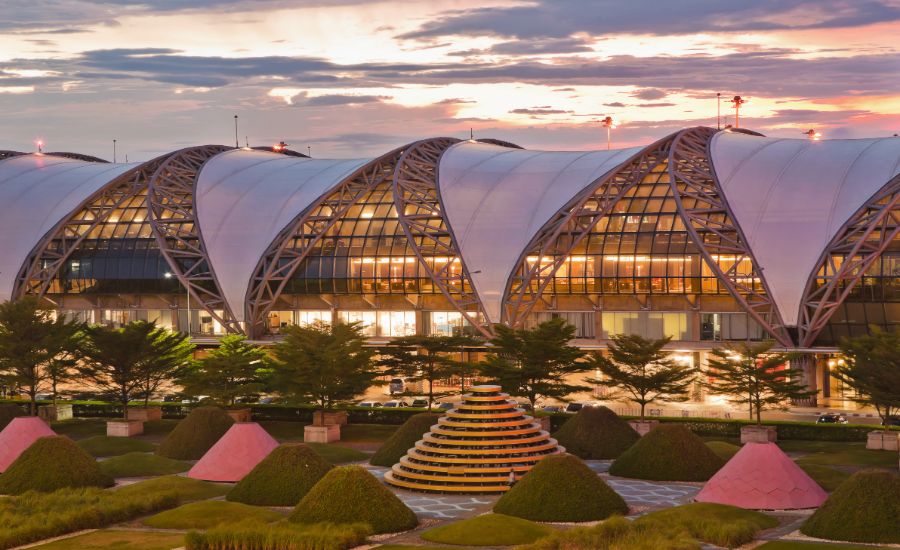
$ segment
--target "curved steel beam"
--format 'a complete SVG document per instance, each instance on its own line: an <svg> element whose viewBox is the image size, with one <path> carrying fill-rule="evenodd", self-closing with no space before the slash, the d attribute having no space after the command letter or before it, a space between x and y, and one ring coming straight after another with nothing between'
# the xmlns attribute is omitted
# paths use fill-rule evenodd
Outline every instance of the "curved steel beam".
<svg viewBox="0 0 900 550"><path fill-rule="evenodd" d="M173 272L187 290L191 298L224 327L228 333L242 334L244 330L236 320L222 294L206 250L196 218L194 203L197 177L205 162L214 156L232 148L218 145L207 145L182 150L168 157L153 174L148 185L148 210L151 227L161 251ZM224 313L220 316L215 310L219 310Z"/></svg>
<svg viewBox="0 0 900 550"><path fill-rule="evenodd" d="M833 314L849 295L875 261L879 259L892 241L900 235L900 174L893 178L865 203L841 228L830 242L817 263L807 282L801 303L798 327L798 339L800 347L810 347L827 324ZM817 287L817 280L825 278L825 284ZM824 269L825 273L821 278L818 274Z"/></svg>
<svg viewBox="0 0 900 550"><path fill-rule="evenodd" d="M730 210L713 169L709 151L710 140L717 131L703 126L680 131L671 145L668 165L673 193L677 208L691 237L695 242L708 266L739 304L774 338L783 346L791 347L792 340L781 320L762 273L733 214ZM724 255L734 256L735 260L727 270L723 270L716 258ZM743 260L749 260L751 264L751 274L740 274L738 268ZM771 320L764 317L765 312L771 316ZM756 286L755 281L759 281L761 288Z"/></svg>
<svg viewBox="0 0 900 550"><path fill-rule="evenodd" d="M17 277L12 295L17 299L27 294L44 297L53 281L72 254L97 227L107 222L110 215L142 191L146 190L151 176L171 154L166 154L134 168L122 174L89 197L69 213L41 239L28 255ZM86 216L77 216L84 211L88 211Z"/></svg>
<svg viewBox="0 0 900 550"><path fill-rule="evenodd" d="M88 162L109 163L109 161L93 156L79 153L69 152L46 152L48 153L43 153L44 155L60 157Z"/></svg>
<svg viewBox="0 0 900 550"><path fill-rule="evenodd" d="M556 213L532 239L521 255L517 263L518 267L508 279L504 296L504 310L505 322L511 326L521 326L568 256L596 225L632 187L641 183L644 177L668 158L670 145L676 134L672 134L648 146L617 167L586 186L584 190ZM532 255L539 259L529 266L526 259ZM540 260L551 257L552 262L545 264Z"/></svg>
<svg viewBox="0 0 900 550"><path fill-rule="evenodd" d="M246 308L247 330L252 337L258 337L265 333L265 320L289 281L314 247L336 223L342 220L351 206L355 205L379 185L392 179L396 164L405 148L399 148L366 164L315 201L288 224L272 242L260 259L248 287ZM291 244L298 240L303 243L298 249Z"/></svg>
<svg viewBox="0 0 900 550"><path fill-rule="evenodd" d="M461 141L455 138L435 138L417 142L407 147L397 162L393 178L394 199L399 222L422 267L441 292L474 328L487 338L492 338L494 334L492 326L473 286L471 277L462 258L454 235L444 216L438 185L438 168L440 157L450 146ZM441 256L449 259L439 268L428 263L425 257ZM457 275L451 272L452 259L460 260L461 273Z"/></svg>

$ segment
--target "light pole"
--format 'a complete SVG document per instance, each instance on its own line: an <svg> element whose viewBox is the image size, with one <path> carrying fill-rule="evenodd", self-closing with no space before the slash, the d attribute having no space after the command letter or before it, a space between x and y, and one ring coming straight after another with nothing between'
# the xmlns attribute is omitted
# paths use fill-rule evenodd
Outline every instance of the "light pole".
<svg viewBox="0 0 900 550"><path fill-rule="evenodd" d="M610 116L608 116L601 120L602 125L606 128L607 132L607 150L610 150L611 146L611 129L616 127L613 120Z"/></svg>
<svg viewBox="0 0 900 550"><path fill-rule="evenodd" d="M821 133L817 132L815 129L810 129L802 134L806 135L810 140L814 141L817 141L821 139Z"/></svg>
<svg viewBox="0 0 900 550"><path fill-rule="evenodd" d="M235 149L239 148L238 127L238 115L234 115L235 137Z"/></svg>
<svg viewBox="0 0 900 550"><path fill-rule="evenodd" d="M113 163L116 163L116 146L117 140L115 139L113 139Z"/></svg>
<svg viewBox="0 0 900 550"><path fill-rule="evenodd" d="M717 95L717 130L721 130L721 93L717 91L716 97Z"/></svg>
<svg viewBox="0 0 900 550"><path fill-rule="evenodd" d="M187 334L190 335L192 331L191 313L190 302L190 296L189 287L186 290L186 295L187 303L186 301L187 317L187 327L188 329ZM171 279L174 275L170 272L165 272L163 276L167 279Z"/></svg>
<svg viewBox="0 0 900 550"><path fill-rule="evenodd" d="M741 105L745 104L748 101L737 95L729 102L733 104L735 111L735 122L734 127L739 129L739 112Z"/></svg>

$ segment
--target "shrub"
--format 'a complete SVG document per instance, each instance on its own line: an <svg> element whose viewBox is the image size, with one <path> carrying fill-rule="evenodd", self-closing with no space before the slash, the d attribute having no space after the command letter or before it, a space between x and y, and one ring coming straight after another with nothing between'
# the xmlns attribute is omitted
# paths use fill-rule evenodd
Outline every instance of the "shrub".
<svg viewBox="0 0 900 550"><path fill-rule="evenodd" d="M891 472L876 470L866 470L857 473L841 484L829 497L826 501L801 527L801 532L809 536L842 541L877 543L900 543L900 476Z"/></svg>
<svg viewBox="0 0 900 550"><path fill-rule="evenodd" d="M639 434L625 421L620 418L612 411L605 407L584 407L575 415L568 420L554 435L559 444L565 447L566 451L583 459L614 459L640 439Z"/></svg>
<svg viewBox="0 0 900 550"><path fill-rule="evenodd" d="M409 449L429 431L430 427L436 424L438 419L441 415L437 413L420 413L409 417L403 425L388 439L384 443L370 459L370 464L379 466L390 467L399 462Z"/></svg>
<svg viewBox="0 0 900 550"><path fill-rule="evenodd" d="M374 533L386 533L402 531L414 528L418 523L416 516L397 496L381 483L369 472L358 466L343 466L334 468L311 489L298 504L290 518L291 521L302 523L367 523Z"/></svg>
<svg viewBox="0 0 900 550"><path fill-rule="evenodd" d="M157 449L157 454L170 458L182 460L199 460L225 433L235 422L221 407L200 407L195 409L170 432Z"/></svg>
<svg viewBox="0 0 900 550"><path fill-rule="evenodd" d="M551 522L579 522L600 520L615 514L627 514L628 507L624 500L581 460L571 455L552 455L544 458L503 496L499 499L494 508L494 512L536 521Z"/></svg>
<svg viewBox="0 0 900 550"><path fill-rule="evenodd" d="M0 494L19 494L32 490L42 492L50 492L67 487L107 487L113 485L113 479L102 472L97 462L70 439L64 436L41 437L21 454L0 477Z"/></svg>
<svg viewBox="0 0 900 550"><path fill-rule="evenodd" d="M456 545L487 546L505 546L531 543L554 532L552 528L519 518L501 514L485 514L430 529L420 535L422 539L431 542Z"/></svg>
<svg viewBox="0 0 900 550"><path fill-rule="evenodd" d="M23 495L0 499L0 549L5 549L79 530L97 528L131 519L177 505L178 497L174 491L143 491L131 494L94 488L68 488L49 493L28 492Z"/></svg>
<svg viewBox="0 0 900 550"><path fill-rule="evenodd" d="M655 549L678 550L700 550L701 545L691 537L687 531L677 526L665 526L661 528L656 524L632 522L617 516L591 527L581 527L557 532L530 545L519 547L519 550L642 550Z"/></svg>
<svg viewBox="0 0 900 550"><path fill-rule="evenodd" d="M729 460L740 451L741 447L724 441L708 441L705 443L707 447L723 460L727 462Z"/></svg>
<svg viewBox="0 0 900 550"><path fill-rule="evenodd" d="M191 466L189 463L168 458L149 453L134 452L110 458L99 463L101 471L114 478L133 477L143 477L167 475L179 473L189 470Z"/></svg>
<svg viewBox="0 0 900 550"><path fill-rule="evenodd" d="M170 529L206 529L223 524L232 524L244 521L250 521L258 523L269 523L283 519L282 515L266 508L250 506L245 504L214 500L189 503L171 510L165 511L143 520L144 525L155 528Z"/></svg>
<svg viewBox="0 0 900 550"><path fill-rule="evenodd" d="M703 441L684 426L661 424L644 436L634 445L623 453L610 467L609 473L613 475L641 479L663 481L706 481L724 465L724 461L705 445Z"/></svg>
<svg viewBox="0 0 900 550"><path fill-rule="evenodd" d="M180 502L208 499L224 495L229 489L221 485L180 476L166 476L147 480L116 488L114 492L122 496L137 497L143 494L166 493L174 493Z"/></svg>
<svg viewBox="0 0 900 550"><path fill-rule="evenodd" d="M14 418L21 416L25 414L20 406L13 404L0 404L0 430L4 429Z"/></svg>
<svg viewBox="0 0 900 550"><path fill-rule="evenodd" d="M369 455L356 449L337 444L317 443L308 443L307 445L313 450L329 462L333 464L338 464L361 461L366 459Z"/></svg>
<svg viewBox="0 0 900 550"><path fill-rule="evenodd" d="M94 457L99 457L116 456L136 452L151 452L157 447L153 444L146 441L123 437L113 437L102 435L104 436L96 436L78 441L78 445Z"/></svg>
<svg viewBox="0 0 900 550"><path fill-rule="evenodd" d="M300 525L283 522L272 524L262 524L251 522L245 522L232 525L220 525L204 532L190 531L185 538L185 546L187 550L344 550L362 545L370 531L368 525L362 524L336 525L324 523L309 525Z"/></svg>
<svg viewBox="0 0 900 550"><path fill-rule="evenodd" d="M691 536L707 543L729 548L735 548L751 542L760 530L776 527L780 523L776 519L759 512L726 505L710 503L692 503L650 513L637 519L636 523L649 523L661 529L667 526L676 525L684 528Z"/></svg>
<svg viewBox="0 0 900 550"><path fill-rule="evenodd" d="M295 506L309 491L332 468L331 464L305 444L285 444L278 447L261 462L228 493L226 500L261 506Z"/></svg>

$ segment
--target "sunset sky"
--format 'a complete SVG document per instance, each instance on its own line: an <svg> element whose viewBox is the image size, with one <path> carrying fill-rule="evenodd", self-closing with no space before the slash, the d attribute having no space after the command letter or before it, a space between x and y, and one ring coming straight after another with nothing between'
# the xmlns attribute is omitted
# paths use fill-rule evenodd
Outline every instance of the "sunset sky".
<svg viewBox="0 0 900 550"><path fill-rule="evenodd" d="M802 137L800 133L814 127L827 138L886 136L900 132L900 0L766 0L717 2L694 0L384 1L182 0L4 0L0 16L0 149L31 151L37 138L45 140L47 150L77 151L112 158L112 139L118 139L119 159L141 160L188 145L234 142L233 115L239 115L241 144L267 145L283 139L295 149L320 157L374 156L411 140L442 135L494 137L536 149L605 149L605 132L598 121L609 114L620 124L613 132L614 146L642 145L684 126L716 124L716 92L723 93L722 114L732 124L734 110L724 101L738 93L750 101L742 109L741 125L774 136Z"/></svg>

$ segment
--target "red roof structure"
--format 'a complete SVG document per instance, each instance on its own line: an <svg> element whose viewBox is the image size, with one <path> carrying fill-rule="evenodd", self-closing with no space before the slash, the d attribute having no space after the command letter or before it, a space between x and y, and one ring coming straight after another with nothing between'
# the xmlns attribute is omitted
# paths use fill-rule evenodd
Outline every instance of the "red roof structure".
<svg viewBox="0 0 900 550"><path fill-rule="evenodd" d="M4 472L20 455L38 439L42 437L58 435L43 420L37 417L16 417L0 433L0 472Z"/></svg>
<svg viewBox="0 0 900 550"><path fill-rule="evenodd" d="M814 508L819 506L827 499L827 493L774 443L748 443L707 482L694 500L701 502L709 502L730 505L746 509L781 510Z"/></svg>
<svg viewBox="0 0 900 550"><path fill-rule="evenodd" d="M209 481L226 482L237 482L247 475L251 470L279 445L259 424L252 422L235 423L191 469L188 473L188 477Z"/></svg>

